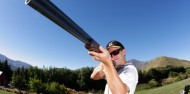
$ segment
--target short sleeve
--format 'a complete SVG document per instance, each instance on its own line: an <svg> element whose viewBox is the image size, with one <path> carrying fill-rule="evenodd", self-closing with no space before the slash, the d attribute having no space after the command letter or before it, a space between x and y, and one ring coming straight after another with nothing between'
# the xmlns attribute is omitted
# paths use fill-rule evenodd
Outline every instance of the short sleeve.
<svg viewBox="0 0 190 94"><path fill-rule="evenodd" d="M130 90L129 94L133 94L135 90L136 86L138 82L138 74L136 69L133 65L129 65L125 67L120 75L119 75L123 83L124 83L128 86Z"/></svg>

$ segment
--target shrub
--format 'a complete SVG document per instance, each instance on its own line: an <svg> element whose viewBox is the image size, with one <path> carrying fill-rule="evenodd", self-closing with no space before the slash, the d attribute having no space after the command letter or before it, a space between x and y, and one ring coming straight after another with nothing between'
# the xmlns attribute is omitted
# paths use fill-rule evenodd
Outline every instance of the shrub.
<svg viewBox="0 0 190 94"><path fill-rule="evenodd" d="M189 74L190 74L190 68L188 68L187 70L186 68L186 73Z"/></svg>
<svg viewBox="0 0 190 94"><path fill-rule="evenodd" d="M138 84L136 90L136 91L148 89L153 88L150 84Z"/></svg>
<svg viewBox="0 0 190 94"><path fill-rule="evenodd" d="M176 72L171 71L170 73L169 71L169 77L175 77L179 74Z"/></svg>
<svg viewBox="0 0 190 94"><path fill-rule="evenodd" d="M171 83L176 82L174 81L178 78L174 77L170 77L166 79L163 79L162 81L162 85L170 84Z"/></svg>
<svg viewBox="0 0 190 94"><path fill-rule="evenodd" d="M67 88L63 85L58 86L61 88L59 88L61 92L66 92L67 90Z"/></svg>
<svg viewBox="0 0 190 94"><path fill-rule="evenodd" d="M30 78L29 81L29 87L30 91L31 91L35 92L40 93L44 92L45 88L45 87L41 80L40 80L36 78Z"/></svg>
<svg viewBox="0 0 190 94"><path fill-rule="evenodd" d="M188 76L184 73L185 74L180 73L177 77L177 81L179 81L187 78Z"/></svg>
<svg viewBox="0 0 190 94"><path fill-rule="evenodd" d="M64 85L60 85L56 82L51 82L50 84L46 83L45 87L46 85L46 90L45 94L65 94L66 90L65 86Z"/></svg>
<svg viewBox="0 0 190 94"><path fill-rule="evenodd" d="M148 82L152 87L157 87L158 86L158 82L154 79L153 79Z"/></svg>

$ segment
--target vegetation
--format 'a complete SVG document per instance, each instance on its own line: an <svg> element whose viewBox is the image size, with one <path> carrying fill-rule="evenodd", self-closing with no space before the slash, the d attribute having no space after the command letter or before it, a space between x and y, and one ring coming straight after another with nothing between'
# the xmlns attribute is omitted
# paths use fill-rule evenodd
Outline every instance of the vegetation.
<svg viewBox="0 0 190 94"><path fill-rule="evenodd" d="M12 73L12 71L9 65L8 66L8 61L6 60L4 61L0 61L0 71L2 71L3 72L5 76L7 81L11 81ZM1 84L1 83L0 82L0 84Z"/></svg>
<svg viewBox="0 0 190 94"><path fill-rule="evenodd" d="M0 90L0 94L14 94L9 92L8 92Z"/></svg>
<svg viewBox="0 0 190 94"><path fill-rule="evenodd" d="M151 69L147 72L143 71L139 71L139 84L137 85L136 94L166 94L179 94L180 91L185 85L190 84L188 81L190 81L190 68L178 67L170 66L166 66L168 67L153 68ZM177 83L182 80L186 79L189 78L189 80L185 82L182 82L181 85L177 86L174 86L177 84L175 84L170 87L170 84ZM178 93L173 93L172 90L175 89L174 91Z"/></svg>
<svg viewBox="0 0 190 94"><path fill-rule="evenodd" d="M190 83L190 78L184 80L171 84L156 88L144 90L136 91L135 94L180 94L181 91L185 89L184 88L185 86L190 84L189 81Z"/></svg>
<svg viewBox="0 0 190 94"><path fill-rule="evenodd" d="M86 91L86 92L90 91L94 91L103 90L105 85L105 80L95 81L89 78L93 70L93 68L90 68L88 67L76 70L75 71L64 68L46 68L40 69L36 67L31 67L27 69L22 68L18 68L17 70L13 72L13 76L12 79L11 84L14 88L18 88L20 90L25 90L33 92L49 94L63 94L60 92L67 92L67 91L66 87L74 89L78 91Z"/></svg>
<svg viewBox="0 0 190 94"><path fill-rule="evenodd" d="M12 71L9 65L8 67L7 61L1 61L0 64L0 71L3 71L3 73L6 73L6 79L9 79L11 86L11 88L15 88L21 91L34 92L38 93L51 94L67 94L71 89L79 91L102 93L104 89L105 85L105 80L100 80L96 81L89 78L94 68L90 67L87 67L75 70L71 70L66 68L52 68L54 67L45 68L31 67L27 69L23 68L24 67L19 68L16 70ZM169 84L180 81L187 78L190 78L190 68L186 68L179 66L165 66L167 67L162 67L152 68L147 71L141 70L138 71L139 75L139 82L137 88L137 93L140 94L147 91L147 89L157 88L162 86L166 86ZM156 93L151 93L154 94Z"/></svg>
<svg viewBox="0 0 190 94"><path fill-rule="evenodd" d="M182 60L170 57L162 56L160 57L158 57L148 62L148 63L143 70L147 71L152 68L161 67L171 66L178 67L182 67L186 68L190 67L190 61Z"/></svg>
<svg viewBox="0 0 190 94"><path fill-rule="evenodd" d="M167 66L165 67L161 67L153 68L146 72L147 71L140 70L138 71L139 77L140 78L142 79L139 79L139 84L146 83L147 83L151 80L153 79L158 82L160 83L164 80L162 79L165 79L169 77L174 77L178 76L179 77L178 80L180 80L184 79L188 77L187 74L188 74L188 70L184 68L185 67L177 67L171 66ZM183 74L187 76L183 76L182 78L182 74ZM187 70L187 72L185 71Z"/></svg>

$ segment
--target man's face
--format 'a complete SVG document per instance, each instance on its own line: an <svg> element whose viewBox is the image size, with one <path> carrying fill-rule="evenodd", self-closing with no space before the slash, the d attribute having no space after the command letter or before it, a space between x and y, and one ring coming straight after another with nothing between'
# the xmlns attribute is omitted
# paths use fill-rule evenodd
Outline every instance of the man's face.
<svg viewBox="0 0 190 94"><path fill-rule="evenodd" d="M116 47L112 47L108 49L109 52L111 56L113 63L116 67L123 64L125 61L122 61L126 59L124 59L125 57L125 53L126 55L125 49L123 49Z"/></svg>

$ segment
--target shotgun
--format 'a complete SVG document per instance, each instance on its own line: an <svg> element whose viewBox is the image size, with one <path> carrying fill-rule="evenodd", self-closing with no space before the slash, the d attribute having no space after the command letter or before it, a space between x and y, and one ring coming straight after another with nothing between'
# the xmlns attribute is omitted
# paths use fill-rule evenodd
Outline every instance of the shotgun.
<svg viewBox="0 0 190 94"><path fill-rule="evenodd" d="M60 27L64 29L71 34L81 41L85 44L85 48L89 50L90 51L102 52L99 50L99 46L101 46L90 36L80 27L70 18L55 5L49 0L26 0L25 3L26 4L33 8L34 9L39 12L46 17L52 21L56 24L60 26Z"/></svg>

